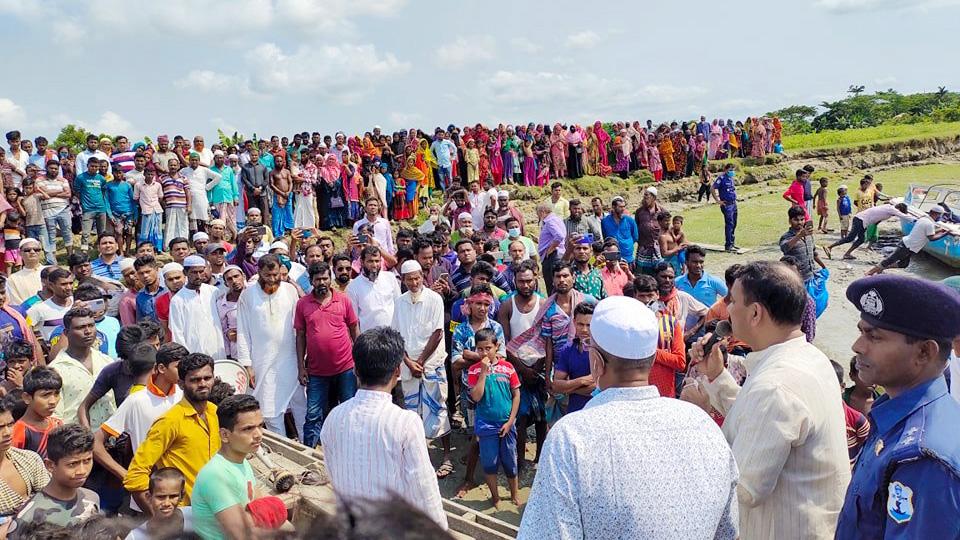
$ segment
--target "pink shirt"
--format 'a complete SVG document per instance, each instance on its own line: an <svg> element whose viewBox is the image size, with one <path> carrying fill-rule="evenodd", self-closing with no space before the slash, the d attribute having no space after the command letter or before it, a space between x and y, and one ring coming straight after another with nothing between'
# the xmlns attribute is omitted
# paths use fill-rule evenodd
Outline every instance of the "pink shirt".
<svg viewBox="0 0 960 540"><path fill-rule="evenodd" d="M294 318L294 329L306 333L306 361L308 374L314 376L331 376L340 374L354 367L354 360L352 356L352 341L348 328L359 324L359 319L348 296L334 291L330 302L324 305L311 294L300 298L296 306Z"/></svg>
<svg viewBox="0 0 960 540"><path fill-rule="evenodd" d="M789 199L797 205L804 209L805 216L805 220L809 222L810 217L806 210L806 207L804 201L804 190L802 182L793 181L784 194L784 196Z"/></svg>
<svg viewBox="0 0 960 540"><path fill-rule="evenodd" d="M134 199L138 200L143 214L152 214L163 213L163 209L160 203L163 197L162 185L155 179L150 185L145 182L138 182L134 187Z"/></svg>
<svg viewBox="0 0 960 540"><path fill-rule="evenodd" d="M621 268L617 268L614 272L609 271L606 265L601 270L601 279L604 285L604 288L608 296L616 296L623 295L623 288L629 281L627 274Z"/></svg>

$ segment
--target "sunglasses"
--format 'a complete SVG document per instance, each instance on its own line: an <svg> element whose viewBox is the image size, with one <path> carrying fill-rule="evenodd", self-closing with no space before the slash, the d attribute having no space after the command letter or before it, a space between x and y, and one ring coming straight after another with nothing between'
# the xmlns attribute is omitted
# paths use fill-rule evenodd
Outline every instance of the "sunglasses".
<svg viewBox="0 0 960 540"><path fill-rule="evenodd" d="M42 250L39 248L24 248L20 250L22 251L21 252L27 253L32 252L39 252Z"/></svg>

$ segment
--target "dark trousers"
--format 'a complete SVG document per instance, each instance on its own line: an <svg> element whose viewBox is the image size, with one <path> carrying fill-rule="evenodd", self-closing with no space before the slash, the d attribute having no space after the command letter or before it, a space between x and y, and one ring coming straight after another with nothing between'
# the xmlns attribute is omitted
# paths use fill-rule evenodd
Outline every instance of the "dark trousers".
<svg viewBox="0 0 960 540"><path fill-rule="evenodd" d="M710 197L710 184L708 183L704 184L702 183L699 188L698 193L698 203L704 198L708 198L707 199L709 203Z"/></svg>
<svg viewBox="0 0 960 540"><path fill-rule="evenodd" d="M304 445L313 448L319 441L322 425L325 418L331 410L331 400L341 404L354 396L357 391L357 380L353 368L337 375L329 376L309 376L307 388L307 408L305 418L303 438Z"/></svg>
<svg viewBox="0 0 960 540"><path fill-rule="evenodd" d="M725 248L729 249L735 246L735 231L737 224L738 211L736 203L725 203L721 208L724 220L725 228Z"/></svg>
<svg viewBox="0 0 960 540"><path fill-rule="evenodd" d="M851 251L863 244L865 240L866 229L862 220L854 215L851 225L851 228L847 235L839 240L830 247L834 247L852 242Z"/></svg>
<svg viewBox="0 0 960 540"><path fill-rule="evenodd" d="M253 191L246 191L248 205L247 209L255 207L260 209L263 221L263 223L269 226L271 222L271 212L269 196L268 196L266 188L263 188L259 196L254 195Z"/></svg>
<svg viewBox="0 0 960 540"><path fill-rule="evenodd" d="M556 250L542 260L542 271L546 288L547 295L553 294L553 273L554 267L559 260Z"/></svg>

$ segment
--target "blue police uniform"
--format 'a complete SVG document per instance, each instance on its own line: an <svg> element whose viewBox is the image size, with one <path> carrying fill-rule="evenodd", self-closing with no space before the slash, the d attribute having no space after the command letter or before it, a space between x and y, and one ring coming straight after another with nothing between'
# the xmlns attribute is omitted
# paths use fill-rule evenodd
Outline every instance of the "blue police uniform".
<svg viewBox="0 0 960 540"><path fill-rule="evenodd" d="M738 212L736 202L737 198L735 189L734 176L732 173L719 175L713 182L713 188L717 190L720 200L725 203L720 207L723 215L725 226L725 248L729 250L735 248L735 231L737 224Z"/></svg>
<svg viewBox="0 0 960 540"><path fill-rule="evenodd" d="M960 404L950 396L944 376L940 375L912 387L896 397L884 395L877 399L868 416L871 426L871 432L856 463L837 526L836 539L960 539ZM960 294L943 285L920 279L881 275L858 280L848 287L846 297L860 310L862 320L875 327L920 338L950 341L960 330Z"/></svg>

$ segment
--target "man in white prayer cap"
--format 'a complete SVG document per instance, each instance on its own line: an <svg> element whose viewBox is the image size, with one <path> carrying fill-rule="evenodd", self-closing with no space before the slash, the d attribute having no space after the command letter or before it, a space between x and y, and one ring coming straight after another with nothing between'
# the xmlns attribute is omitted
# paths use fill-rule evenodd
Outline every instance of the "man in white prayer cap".
<svg viewBox="0 0 960 540"><path fill-rule="evenodd" d="M450 434L451 428L447 407L447 378L444 362L446 355L444 339L444 299L436 292L425 286L422 266L415 259L403 262L400 270L403 283L408 290L395 301L391 326L402 335L405 346L405 355L401 367L401 386L406 408L418 413L423 422L426 439L440 438L443 448L443 460L437 474L442 478L449 475L454 469L450 454Z"/></svg>
<svg viewBox="0 0 960 540"><path fill-rule="evenodd" d="M737 487L738 470L731 451L716 423L703 411L678 400L660 396L657 388L647 382L657 349L658 327L656 316L636 299L616 295L600 301L593 310L588 345L591 375L599 392L579 411L561 418L548 433L532 492L522 520L518 539L575 539L598 538L645 539L698 538L734 539L738 536Z"/></svg>
<svg viewBox="0 0 960 540"><path fill-rule="evenodd" d="M205 282L207 278L206 270L207 262L202 256L191 255L185 258L183 266L186 274L186 284L170 299L169 324L171 341L181 344L191 352L205 353L215 359L226 359L226 354L217 306L218 288Z"/></svg>

